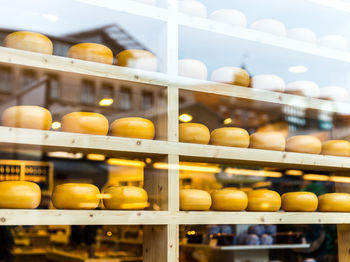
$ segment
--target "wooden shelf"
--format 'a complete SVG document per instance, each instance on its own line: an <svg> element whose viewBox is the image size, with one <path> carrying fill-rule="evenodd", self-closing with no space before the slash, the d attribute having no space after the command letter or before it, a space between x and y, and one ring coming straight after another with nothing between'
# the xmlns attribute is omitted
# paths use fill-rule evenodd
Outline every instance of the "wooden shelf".
<svg viewBox="0 0 350 262"><path fill-rule="evenodd" d="M350 114L350 104L330 101L294 95L255 89L200 80L175 76L156 72L146 71L129 68L103 64L68 58L29 52L10 48L0 47L0 63L5 63L57 71L121 80L141 83L187 90L198 91L228 96L252 100L292 106L295 107L312 109L343 114Z"/></svg>
<svg viewBox="0 0 350 262"><path fill-rule="evenodd" d="M243 245L223 246L213 246L201 244L180 244L180 247L199 248L204 248L223 251L227 251L254 250L262 250L283 249L303 249L310 248L311 244L283 244L263 245Z"/></svg>

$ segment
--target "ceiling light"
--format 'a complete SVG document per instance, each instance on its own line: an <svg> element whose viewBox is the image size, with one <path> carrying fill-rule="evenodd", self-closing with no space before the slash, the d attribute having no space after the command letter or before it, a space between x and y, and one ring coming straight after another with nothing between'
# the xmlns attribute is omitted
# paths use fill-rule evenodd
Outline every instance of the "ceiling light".
<svg viewBox="0 0 350 262"><path fill-rule="evenodd" d="M109 106L113 104L114 100L111 98L104 98L100 100L99 103L100 106Z"/></svg>
<svg viewBox="0 0 350 262"><path fill-rule="evenodd" d="M47 154L49 157L60 158L76 159L80 159L84 156L83 155L82 153L72 153L60 151L56 151L52 152L48 152Z"/></svg>
<svg viewBox="0 0 350 262"><path fill-rule="evenodd" d="M228 168L224 171L228 174L233 175L254 176L261 177L272 177L277 178L282 177L282 173L281 172L262 170L257 170L245 169L231 168Z"/></svg>
<svg viewBox="0 0 350 262"><path fill-rule="evenodd" d="M296 66L290 66L288 69L289 72L296 73L304 73L308 71L308 67L300 65Z"/></svg>
<svg viewBox="0 0 350 262"><path fill-rule="evenodd" d="M107 160L107 163L111 165L129 166L134 167L144 167L145 165L146 164L142 161L135 160L119 159L115 158L111 158Z"/></svg>
<svg viewBox="0 0 350 262"><path fill-rule="evenodd" d="M104 161L105 159L105 155L99 154L87 154L87 156L86 156L88 160L99 161Z"/></svg>
<svg viewBox="0 0 350 262"><path fill-rule="evenodd" d="M321 181L329 181L329 176L316 174L305 174L303 177L304 180L308 180Z"/></svg>
<svg viewBox="0 0 350 262"><path fill-rule="evenodd" d="M293 176L299 176L303 175L303 171L299 170L288 170L284 173L286 173L286 175Z"/></svg>
<svg viewBox="0 0 350 262"><path fill-rule="evenodd" d="M179 120L183 122L190 122L192 120L192 116L188 114L182 114L179 116Z"/></svg>
<svg viewBox="0 0 350 262"><path fill-rule="evenodd" d="M61 123L56 121L54 122L53 122L51 127L53 128L51 129L57 129L61 128Z"/></svg>
<svg viewBox="0 0 350 262"><path fill-rule="evenodd" d="M224 124L227 125L232 123L232 118L227 118L224 120Z"/></svg>

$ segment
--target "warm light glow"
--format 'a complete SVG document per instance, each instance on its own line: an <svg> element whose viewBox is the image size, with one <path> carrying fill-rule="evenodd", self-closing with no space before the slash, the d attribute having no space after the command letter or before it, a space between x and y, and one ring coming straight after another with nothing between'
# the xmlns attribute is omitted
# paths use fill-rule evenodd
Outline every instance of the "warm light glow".
<svg viewBox="0 0 350 262"><path fill-rule="evenodd" d="M111 98L103 98L103 99L99 101L99 105L102 106L109 106L113 104L114 100Z"/></svg>
<svg viewBox="0 0 350 262"><path fill-rule="evenodd" d="M253 176L268 177L272 177L277 178L282 177L282 173L280 172L273 171L259 170L241 169L235 168L228 168L224 171L228 174L234 175Z"/></svg>
<svg viewBox="0 0 350 262"><path fill-rule="evenodd" d="M87 154L87 156L86 156L88 160L99 161L104 161L106 157L104 156L106 155L98 154Z"/></svg>
<svg viewBox="0 0 350 262"><path fill-rule="evenodd" d="M232 123L232 118L227 118L224 120L224 124L227 125Z"/></svg>
<svg viewBox="0 0 350 262"><path fill-rule="evenodd" d="M177 169L177 168L182 171L205 172L203 173L216 173L220 172L221 169L216 165L198 164L193 163L193 164L184 163L180 163L180 165L177 165L173 164L169 165L168 163L161 162L157 162L153 164L153 167L156 169L166 169L164 170L173 169Z"/></svg>
<svg viewBox="0 0 350 262"><path fill-rule="evenodd" d="M294 176L299 176L303 175L303 171L299 170L288 170L285 172L287 175Z"/></svg>
<svg viewBox="0 0 350 262"><path fill-rule="evenodd" d="M331 176L329 180L333 182L342 183L350 183L350 177L336 176Z"/></svg>
<svg viewBox="0 0 350 262"><path fill-rule="evenodd" d="M189 231L188 230L187 235L195 235L196 233L196 231Z"/></svg>
<svg viewBox="0 0 350 262"><path fill-rule="evenodd" d="M84 156L83 155L82 153L73 153L57 151L53 151L55 152L49 152L46 154L50 157L61 158L76 159L80 159Z"/></svg>
<svg viewBox="0 0 350 262"><path fill-rule="evenodd" d="M305 174L303 177L304 180L308 180L321 181L329 181L329 176L316 174Z"/></svg>
<svg viewBox="0 0 350 262"><path fill-rule="evenodd" d="M107 234L107 236L111 237L112 236L112 232L110 231L109 231L105 234Z"/></svg>
<svg viewBox="0 0 350 262"><path fill-rule="evenodd" d="M53 122L51 127L53 128L51 129L57 129L61 128L61 123L56 121L54 122Z"/></svg>
<svg viewBox="0 0 350 262"><path fill-rule="evenodd" d="M179 120L183 122L190 122L192 120L192 116L188 114L182 114L179 116Z"/></svg>
<svg viewBox="0 0 350 262"><path fill-rule="evenodd" d="M146 157L145 162L148 164L152 163L152 159L151 158L147 158Z"/></svg>
<svg viewBox="0 0 350 262"><path fill-rule="evenodd" d="M119 159L115 158L111 158L107 160L107 163L111 165L129 166L134 167L144 167L145 165L146 164L142 161L135 160Z"/></svg>
<svg viewBox="0 0 350 262"><path fill-rule="evenodd" d="M308 68L306 66L298 65L296 66L290 66L288 69L289 72L296 73L304 73L308 71Z"/></svg>

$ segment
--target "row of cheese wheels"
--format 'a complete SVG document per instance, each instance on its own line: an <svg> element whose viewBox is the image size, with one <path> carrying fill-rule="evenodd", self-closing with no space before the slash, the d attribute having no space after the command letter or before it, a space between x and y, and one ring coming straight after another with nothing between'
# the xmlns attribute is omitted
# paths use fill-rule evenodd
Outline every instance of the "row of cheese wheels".
<svg viewBox="0 0 350 262"><path fill-rule="evenodd" d="M5 47L13 48L28 51L53 55L53 45L50 39L44 35L35 32L19 31L18 32L14 32L6 36L3 43ZM73 46L69 49L67 56L71 58L108 64L113 64L114 55L112 51L107 47L103 45L95 43L81 43ZM157 71L157 60L154 54L145 50L124 50L116 55L115 64L119 66L124 66L146 70Z"/></svg>
<svg viewBox="0 0 350 262"><path fill-rule="evenodd" d="M291 192L283 194L282 197L275 191L264 189L248 191L247 194L240 190L228 188L214 191L211 195L207 192L203 190L193 189L184 189L180 191L180 209L184 211L207 211L211 209L218 211L243 211L245 210L255 212L274 212L282 209L288 212L315 212L317 209L322 212L350 212L350 194L344 193L328 193L317 197L314 193L308 192Z"/></svg>
<svg viewBox="0 0 350 262"><path fill-rule="evenodd" d="M196 143L201 144L208 144L209 142L214 145L246 148L250 147L251 148L271 150L305 153L330 155L341 156L350 156L350 142L343 140L329 140L322 143L319 139L314 136L308 135L304 135L292 136L286 140L282 132L257 132L250 135L245 129L233 127L225 127L216 129L211 132L209 130L205 125L197 123L183 123L179 125L179 138L180 142Z"/></svg>
<svg viewBox="0 0 350 262"><path fill-rule="evenodd" d="M52 119L51 113L45 108L37 106L28 106L15 106L7 108L2 115L2 123L4 126L24 128L47 130L51 129ZM99 113L87 112L73 112L63 116L62 121L62 131L69 132L97 135L107 135L109 128L109 123L106 117ZM113 121L110 127L112 136L116 136L146 139L153 139L155 135L155 128L152 122L147 119L135 117L130 117L126 118L121 118Z"/></svg>
<svg viewBox="0 0 350 262"><path fill-rule="evenodd" d="M142 188L131 186L114 186L106 188L101 194L98 188L92 184L66 183L55 187L52 196L52 203L55 208L60 209L95 209L100 205L101 199L105 209L116 210L124 210L143 209L149 206L147 192ZM33 209L39 206L41 199L41 191L39 186L33 182L21 181L4 181L0 183L0 208L17 209Z"/></svg>

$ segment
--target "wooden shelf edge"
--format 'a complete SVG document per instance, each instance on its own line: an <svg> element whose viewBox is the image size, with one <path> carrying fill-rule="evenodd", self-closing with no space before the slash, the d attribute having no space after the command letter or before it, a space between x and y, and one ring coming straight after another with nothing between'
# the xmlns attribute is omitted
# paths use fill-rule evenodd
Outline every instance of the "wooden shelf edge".
<svg viewBox="0 0 350 262"><path fill-rule="evenodd" d="M216 250L227 251L231 251L238 250L236 251L243 250L261 250L280 249L303 249L308 248L312 245L308 244L283 244L263 245L243 245L223 246L213 246L202 244L180 244L180 247L201 248L206 248Z"/></svg>

